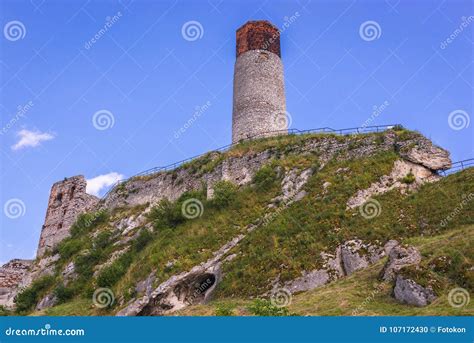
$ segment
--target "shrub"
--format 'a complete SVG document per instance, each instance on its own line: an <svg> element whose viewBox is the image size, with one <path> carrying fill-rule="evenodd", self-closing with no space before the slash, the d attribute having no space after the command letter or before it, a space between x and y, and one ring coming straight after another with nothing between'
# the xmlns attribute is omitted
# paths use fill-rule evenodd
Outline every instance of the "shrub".
<svg viewBox="0 0 474 343"><path fill-rule="evenodd" d="M167 199L162 199L151 211L149 216L153 221L155 229L159 230L161 229L174 228L185 220L181 213L181 209Z"/></svg>
<svg viewBox="0 0 474 343"><path fill-rule="evenodd" d="M274 305L268 300L260 299L256 299L246 308L253 314L259 316L288 316L289 314L287 307L278 307Z"/></svg>
<svg viewBox="0 0 474 343"><path fill-rule="evenodd" d="M65 287L62 283L55 288L53 292L56 297L57 297L58 301L58 303L63 303L72 298L74 294L74 290L70 288Z"/></svg>
<svg viewBox="0 0 474 343"><path fill-rule="evenodd" d="M401 179L401 182L407 184L411 184L415 182L416 180L416 179L413 173L410 171L406 176Z"/></svg>
<svg viewBox="0 0 474 343"><path fill-rule="evenodd" d="M77 253L82 249L82 243L80 240L74 239L67 239L63 241L58 245L58 251L62 259L67 259L71 257Z"/></svg>
<svg viewBox="0 0 474 343"><path fill-rule="evenodd" d="M218 316L232 316L234 315L233 311L234 309L234 305L232 304L217 304L215 310L215 315Z"/></svg>
<svg viewBox="0 0 474 343"><path fill-rule="evenodd" d="M212 201L212 205L217 208L224 208L228 206L233 203L236 197L237 187L233 183L226 181L218 181L214 186L214 196Z"/></svg>
<svg viewBox="0 0 474 343"><path fill-rule="evenodd" d="M81 277L85 279L90 278L93 273L93 267L97 264L101 257L100 252L94 249L85 254L78 255L74 260L75 268L76 273Z"/></svg>
<svg viewBox="0 0 474 343"><path fill-rule="evenodd" d="M160 229L175 228L186 220L182 213L182 206L185 201L192 198L200 201L205 203L205 198L204 190L198 191L192 191L183 193L174 204L167 199L164 199L159 202L158 205L153 208L150 213L149 218L153 220L155 229L160 230Z"/></svg>
<svg viewBox="0 0 474 343"><path fill-rule="evenodd" d="M132 253L128 252L122 255L109 266L104 268L100 273L97 279L97 285L100 287L111 287L117 283L120 279L127 271L132 261Z"/></svg>
<svg viewBox="0 0 474 343"><path fill-rule="evenodd" d="M275 171L271 166L267 165L259 169L253 178L253 183L255 184L258 191L268 191L272 186L275 182L277 175Z"/></svg>
<svg viewBox="0 0 474 343"><path fill-rule="evenodd" d="M94 249L102 249L106 248L109 244L110 242L111 232L109 231L103 231L98 234L94 241L93 246Z"/></svg>
<svg viewBox="0 0 474 343"><path fill-rule="evenodd" d="M137 238L132 242L132 248L135 252L139 252L144 249L153 238L153 234L147 229L142 229L139 234Z"/></svg>
<svg viewBox="0 0 474 343"><path fill-rule="evenodd" d="M11 315L11 311L4 307L5 306L0 306L0 317L2 316L6 316Z"/></svg>
<svg viewBox="0 0 474 343"><path fill-rule="evenodd" d="M104 210L100 210L93 213L84 213L80 215L76 221L71 227L70 231L72 237L76 237L85 233L92 231L92 229L99 225L107 222L109 217L108 212Z"/></svg>
<svg viewBox="0 0 474 343"><path fill-rule="evenodd" d="M45 276L33 282L30 287L24 290L17 295L15 300L16 306L16 312L21 313L26 312L34 308L34 307L40 300L40 299L52 285L55 280L53 276Z"/></svg>

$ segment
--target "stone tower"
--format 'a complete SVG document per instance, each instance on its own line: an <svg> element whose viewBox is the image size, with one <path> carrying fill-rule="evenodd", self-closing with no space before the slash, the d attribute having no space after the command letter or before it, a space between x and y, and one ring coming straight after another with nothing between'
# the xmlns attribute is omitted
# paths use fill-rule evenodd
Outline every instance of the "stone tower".
<svg viewBox="0 0 474 343"><path fill-rule="evenodd" d="M41 257L46 251L54 248L60 241L69 236L69 230L79 214L90 209L98 203L99 199L86 193L86 187L87 183L83 175L66 178L62 181L54 183L51 189L45 220L41 233L37 253L37 257Z"/></svg>
<svg viewBox="0 0 474 343"><path fill-rule="evenodd" d="M249 21L236 31L236 61L234 71L234 84L232 130L232 142L235 143L243 139L247 139L251 137L262 137L288 133L288 119L286 113L286 105L284 87L283 67L280 54L280 31L268 21Z"/></svg>

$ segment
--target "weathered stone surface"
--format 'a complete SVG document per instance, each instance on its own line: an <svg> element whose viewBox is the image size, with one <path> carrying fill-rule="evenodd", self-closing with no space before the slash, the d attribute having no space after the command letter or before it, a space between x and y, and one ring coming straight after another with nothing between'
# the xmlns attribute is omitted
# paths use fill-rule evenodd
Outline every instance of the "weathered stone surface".
<svg viewBox="0 0 474 343"><path fill-rule="evenodd" d="M33 260L26 260L14 259L3 265L0 269L0 306L4 306L10 308L14 306L13 302L14 292L33 264Z"/></svg>
<svg viewBox="0 0 474 343"><path fill-rule="evenodd" d="M400 151L400 155L405 159L412 162L423 166L433 171L449 169L451 167L451 163L450 156L449 152L445 150L440 147L434 145L431 141L424 137L420 136L416 143L412 146L405 144L401 145Z"/></svg>
<svg viewBox="0 0 474 343"><path fill-rule="evenodd" d="M133 206L148 203L152 204L164 198L174 201L182 194L187 191L200 189L204 183L208 185L208 196L212 193L213 185L220 180L226 180L239 185L249 184L257 171L264 165L272 160L280 157L279 153L273 149L269 149L259 152L246 154L239 156L230 156L217 163L213 170L198 175L190 168L183 167L175 170L132 179L110 192L104 200L104 207L111 209L121 206ZM402 142L397 141L398 137L393 131L389 130L380 135L383 140L376 142L373 136L347 136L343 141L330 136L321 138L307 139L304 143L289 145L286 150L285 156L297 155L309 153L318 155L320 160L321 168L329 161L334 158L340 160L364 157L384 151L392 151L399 143L409 147L424 137L412 133L412 138ZM217 159L221 154L215 152L207 154L211 161ZM348 172L347 168L343 168L338 172L343 173Z"/></svg>
<svg viewBox="0 0 474 343"><path fill-rule="evenodd" d="M69 282L75 280L77 276L76 272L75 271L75 265L73 261L71 261L71 262L67 264L62 272L62 275L63 281L65 285L69 284Z"/></svg>
<svg viewBox="0 0 474 343"><path fill-rule="evenodd" d="M394 248L399 245L399 242L396 240L389 240L384 246L385 255L389 256L389 255L393 248Z"/></svg>
<svg viewBox="0 0 474 343"><path fill-rule="evenodd" d="M42 229L38 247L37 256L40 257L48 250L52 250L60 241L69 236L69 230L79 214L95 206L98 202L98 198L86 193L86 181L83 175L79 175L54 183L51 189L48 205L45 221Z"/></svg>
<svg viewBox="0 0 474 343"><path fill-rule="evenodd" d="M312 170L309 168L301 172L297 169L293 169L287 172L284 177L282 181L282 194L272 200L272 202L277 203L282 202L286 204L292 202L301 200L307 193L302 189L307 182L309 178L312 174Z"/></svg>
<svg viewBox="0 0 474 343"><path fill-rule="evenodd" d="M347 202L347 207L351 209L360 206L375 195L379 195L387 192L395 188L408 189L414 190L420 185L426 182L432 182L438 180L440 177L424 166L401 160L396 160L390 175L382 176L379 181L374 183L367 189L360 190L352 197ZM411 173L415 179L412 184L406 184L402 182L402 179Z"/></svg>
<svg viewBox="0 0 474 343"><path fill-rule="evenodd" d="M257 137L264 137L287 133L288 127L288 120L286 110L286 102L284 85L283 66L282 62L279 56L273 53L263 50L249 50L240 55L236 61L234 71L234 83L232 129L232 142L236 143L242 140Z"/></svg>
<svg viewBox="0 0 474 343"><path fill-rule="evenodd" d="M414 281L408 278L403 277L402 275L397 275L394 290L394 296L399 302L420 307L426 306L437 298L432 288L428 286L426 288L421 286Z"/></svg>
<svg viewBox="0 0 474 343"><path fill-rule="evenodd" d="M404 267L420 264L421 260L421 254L416 248L412 247L405 248L399 245L394 247L390 250L389 257L381 273L381 278L385 281L389 281L395 279L397 273Z"/></svg>
<svg viewBox="0 0 474 343"><path fill-rule="evenodd" d="M174 275L160 285L150 293L130 302L126 307L118 312L116 316L156 315L161 315L179 310L191 304L206 302L210 297L221 277L221 265L223 257L245 237L244 235L239 235L227 243L214 253L212 258L194 267L189 271Z"/></svg>
<svg viewBox="0 0 474 343"><path fill-rule="evenodd" d="M339 247L334 254L321 253L321 256L324 262L322 268L313 270L309 272L303 272L302 276L286 283L285 282L284 288L289 290L292 293L300 292L310 290L319 287L339 278L343 276L344 272L341 265L341 250ZM274 288L279 288L279 285L275 283Z"/></svg>
<svg viewBox="0 0 474 343"><path fill-rule="evenodd" d="M138 294L143 294L147 296L150 296L153 290L153 284L156 278L154 272L152 272L146 279L137 283L135 290Z"/></svg>
<svg viewBox="0 0 474 343"><path fill-rule="evenodd" d="M56 296L52 294L47 294L44 298L40 300L40 301L36 306L36 310L42 310L53 306L57 304L58 300Z"/></svg>
<svg viewBox="0 0 474 343"><path fill-rule="evenodd" d="M350 275L356 271L367 267L371 264L376 262L385 254L383 248L377 247L373 245L365 244L360 240L356 239L345 242L341 247L341 257L344 271L346 275Z"/></svg>

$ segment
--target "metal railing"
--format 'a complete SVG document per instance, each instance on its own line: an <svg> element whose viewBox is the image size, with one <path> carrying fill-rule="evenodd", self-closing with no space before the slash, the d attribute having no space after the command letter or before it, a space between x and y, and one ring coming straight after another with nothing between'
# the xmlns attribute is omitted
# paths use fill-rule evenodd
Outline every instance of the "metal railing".
<svg viewBox="0 0 474 343"><path fill-rule="evenodd" d="M441 171L440 170L440 175L446 176L459 171L472 167L474 167L474 157L470 159L463 160L461 161L453 162L450 167L451 168Z"/></svg>
<svg viewBox="0 0 474 343"><path fill-rule="evenodd" d="M191 161L204 156L210 153L217 152L221 153L229 150L234 147L246 142L253 140L278 136L279 134L284 135L293 135L316 134L320 133L323 134L333 134L342 135L361 134L382 132L397 127L401 127L401 124L381 125L358 127L339 129L335 129L328 127L324 127L320 128L303 130L295 129L281 130L264 132L257 135L247 137L236 143L229 144L208 152L185 159L165 166L156 167L143 171L128 178L117 182L101 197L105 199L118 185L136 177L145 176L175 169Z"/></svg>

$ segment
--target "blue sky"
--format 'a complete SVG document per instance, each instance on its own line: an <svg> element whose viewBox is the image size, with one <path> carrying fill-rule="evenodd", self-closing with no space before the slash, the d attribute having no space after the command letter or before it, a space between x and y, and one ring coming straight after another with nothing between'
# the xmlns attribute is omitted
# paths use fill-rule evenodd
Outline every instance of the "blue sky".
<svg viewBox="0 0 474 343"><path fill-rule="evenodd" d="M284 30L281 35L282 57L285 68L287 107L294 128L305 129L327 126L335 128L400 123L409 128L419 130L435 142L451 151L454 161L474 156L474 123L469 123L473 113L473 53L474 9L471 1L153 1L149 0L99 1L1 0L0 23L3 34L0 38L1 198L0 263L13 258L32 258L35 253L51 185L64 177L82 174L92 180L90 191L105 192L101 186L122 175L127 177L149 168L168 164L228 144L231 138L232 92L233 67L235 60L235 30L248 20L267 19ZM200 114L190 127L184 126L195 115L197 109ZM191 31L182 30L185 25L191 25Z"/></svg>

